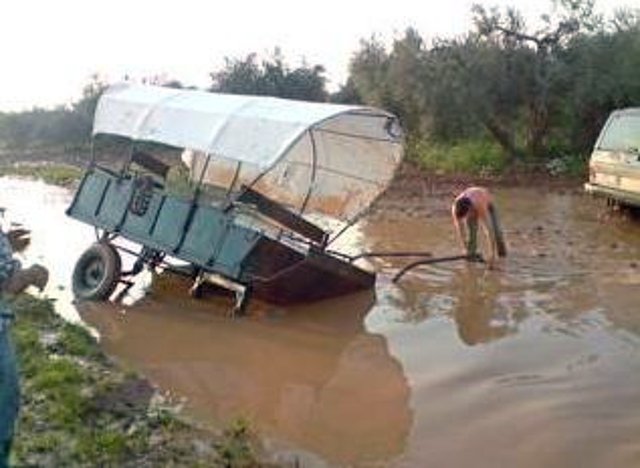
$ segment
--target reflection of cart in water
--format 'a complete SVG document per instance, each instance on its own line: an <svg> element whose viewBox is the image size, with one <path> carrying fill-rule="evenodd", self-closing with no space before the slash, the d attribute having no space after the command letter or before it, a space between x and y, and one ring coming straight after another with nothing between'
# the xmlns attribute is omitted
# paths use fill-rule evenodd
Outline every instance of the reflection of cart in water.
<svg viewBox="0 0 640 468"><path fill-rule="evenodd" d="M413 416L410 406L410 388L401 363L395 358L385 337L367 330L364 321L376 300L375 291L368 290L320 302L287 306L259 305L264 316L252 320L224 321L225 302L219 298L203 303L179 297L176 293L185 284L170 275L159 275L159 286L154 293L123 313L121 305L114 307L110 304L81 304L79 309L82 319L97 330L105 347L113 355L128 362L162 388L188 399L189 412L203 423L232 421L240 415L251 420L253 426L268 439L284 441L317 454L334 465L346 466L377 465L401 455L406 446ZM303 457L298 465L307 466Z"/></svg>
<svg viewBox="0 0 640 468"><path fill-rule="evenodd" d="M107 298L123 276L136 274L144 265L157 266L168 256L187 262L196 286L207 279L236 292L237 307L242 307L247 292L271 302L295 302L321 299L372 287L375 276L328 249L344 228L331 233L309 220L308 214L317 213L342 220L350 227L388 185L402 156L401 133L396 119L385 111L359 106L344 106L131 85L118 85L107 90L100 99L95 115L93 157L67 214L98 228L100 241L88 249L76 263L73 280L75 294L82 298ZM173 153L175 162L186 161L193 181L189 196L178 196L169 189L167 155ZM114 241L118 236L142 245L133 269L123 273ZM124 149L121 163L114 166L113 155L119 147ZM106 164L99 156L101 144L110 158Z"/></svg>

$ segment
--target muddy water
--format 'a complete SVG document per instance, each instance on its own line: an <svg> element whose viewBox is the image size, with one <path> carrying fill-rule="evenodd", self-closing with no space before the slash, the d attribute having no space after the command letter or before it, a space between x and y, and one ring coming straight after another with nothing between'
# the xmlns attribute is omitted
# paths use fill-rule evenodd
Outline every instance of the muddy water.
<svg viewBox="0 0 640 468"><path fill-rule="evenodd" d="M6 228L15 223L31 229L31 244L26 252L18 257L24 264L35 262L44 263L50 271L50 280L43 294L56 300L56 308L67 319L74 322L81 320L72 302L72 294L70 288L71 269L83 249L96 239L92 229L67 217L64 212L71 201L73 195L67 189L51 186L42 182L2 177L0 181L0 207L7 208L2 220L2 225Z"/></svg>
<svg viewBox="0 0 640 468"><path fill-rule="evenodd" d="M303 465L412 466L639 467L640 461L640 221L606 214L602 205L577 193L524 189L504 189L496 194L511 254L497 271L460 263L419 268L394 285L390 280L403 261L375 261L379 274L375 291L302 307L282 308L254 302L247 318L228 320L229 299L213 297L199 302L186 296L187 283L164 275L156 279L148 295L131 306L85 304L78 308L83 319L98 330L107 351L145 374L163 388L187 399L187 411L205 424L214 424L240 416L250 419L266 437L272 451L285 460L304 450ZM10 215L34 228L34 242L28 258L39 258L54 268L54 280L47 293L57 298L64 315L74 312L67 291L72 263L94 237L91 229L63 217L69 195L65 191L30 182L0 179L0 199L12 208ZM361 250L430 250L436 255L449 255L455 250L445 198L433 198L415 217L411 211L382 213L362 223L353 238Z"/></svg>

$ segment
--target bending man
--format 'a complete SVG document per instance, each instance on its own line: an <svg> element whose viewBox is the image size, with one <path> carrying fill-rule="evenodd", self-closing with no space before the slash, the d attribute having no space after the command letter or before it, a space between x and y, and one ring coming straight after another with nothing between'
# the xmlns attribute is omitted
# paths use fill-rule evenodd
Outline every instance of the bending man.
<svg viewBox="0 0 640 468"><path fill-rule="evenodd" d="M452 216L458 239L464 251L470 256L477 256L477 237L478 225L481 225L491 250L489 261L489 266L493 266L497 256L505 257L507 253L503 235L498 220L497 212L487 189L480 187L471 187L466 189L456 197L452 205Z"/></svg>

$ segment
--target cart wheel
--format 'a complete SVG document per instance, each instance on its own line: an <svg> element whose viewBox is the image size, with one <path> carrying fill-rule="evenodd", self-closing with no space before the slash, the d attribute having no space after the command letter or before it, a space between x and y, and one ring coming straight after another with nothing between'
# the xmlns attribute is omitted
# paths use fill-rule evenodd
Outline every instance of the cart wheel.
<svg viewBox="0 0 640 468"><path fill-rule="evenodd" d="M91 300L103 300L108 299L115 289L120 278L121 272L121 260L119 254L111 244L99 242L94 244L85 251L78 260L74 268L72 279L72 287L74 294L77 298Z"/></svg>

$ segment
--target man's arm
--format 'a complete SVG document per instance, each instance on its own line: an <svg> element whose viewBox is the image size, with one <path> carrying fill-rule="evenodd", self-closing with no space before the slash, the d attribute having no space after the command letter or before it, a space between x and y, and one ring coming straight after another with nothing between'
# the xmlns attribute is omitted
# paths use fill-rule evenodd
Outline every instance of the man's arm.
<svg viewBox="0 0 640 468"><path fill-rule="evenodd" d="M30 286L36 286L41 292L48 282L49 274L46 268L38 264L34 264L28 268L16 270L8 280L4 284L3 291L12 295L16 295L22 292Z"/></svg>
<svg viewBox="0 0 640 468"><path fill-rule="evenodd" d="M12 294L19 294L31 285L35 286L41 290L47 285L49 275L47 269L40 265L33 265L26 269L22 269L19 261L13 258L12 243L12 239L22 244L28 231L20 229L21 230L15 230L12 238L0 230L0 291Z"/></svg>
<svg viewBox="0 0 640 468"><path fill-rule="evenodd" d="M467 247L465 242L466 232L466 227L459 220L455 215L452 207L452 218L457 238L462 250L467 254Z"/></svg>

